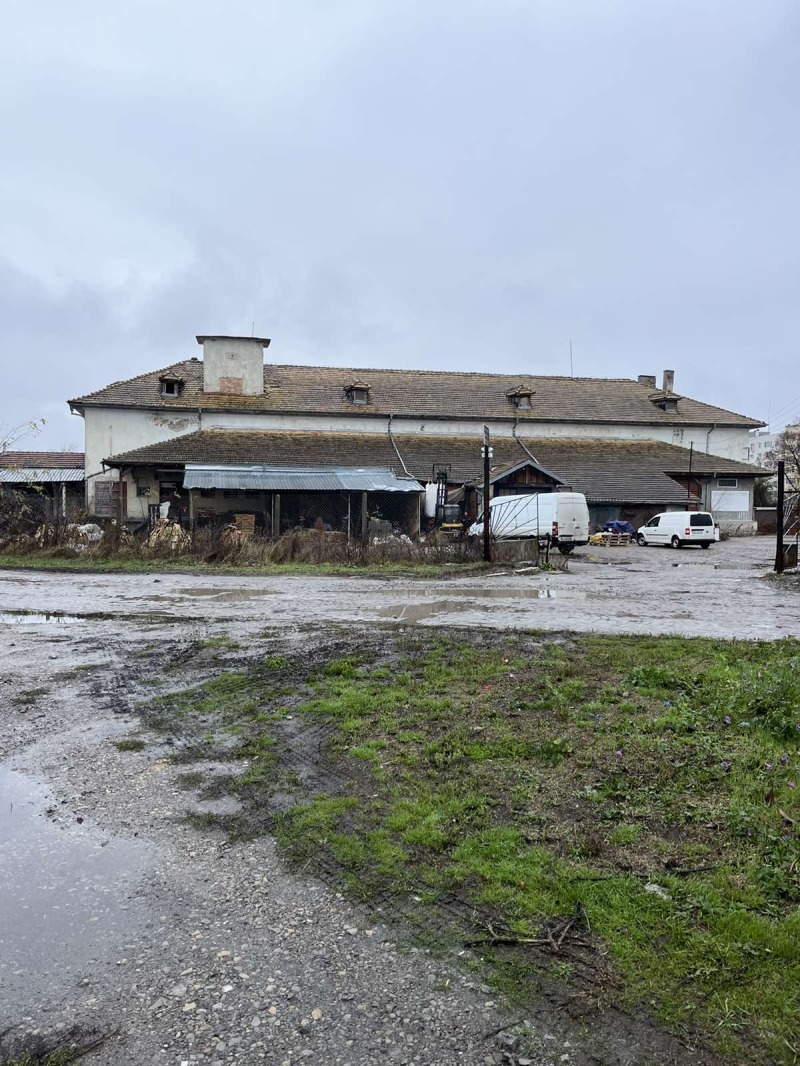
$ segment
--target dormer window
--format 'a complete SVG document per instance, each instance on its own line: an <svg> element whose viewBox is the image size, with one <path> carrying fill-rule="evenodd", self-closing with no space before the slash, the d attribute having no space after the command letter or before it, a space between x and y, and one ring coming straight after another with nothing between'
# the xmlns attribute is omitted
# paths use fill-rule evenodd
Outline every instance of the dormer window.
<svg viewBox="0 0 800 1066"><path fill-rule="evenodd" d="M160 393L163 398L175 398L180 396L182 392L184 382L181 378L166 376L160 377Z"/></svg>
<svg viewBox="0 0 800 1066"><path fill-rule="evenodd" d="M357 381L345 387L345 394L348 401L355 405L366 405L369 401L369 395L370 389L369 385L361 381Z"/></svg>
<svg viewBox="0 0 800 1066"><path fill-rule="evenodd" d="M528 410L532 409L532 397L536 391L528 385L520 385L514 390L508 393L507 397L510 403L517 408L523 410Z"/></svg>

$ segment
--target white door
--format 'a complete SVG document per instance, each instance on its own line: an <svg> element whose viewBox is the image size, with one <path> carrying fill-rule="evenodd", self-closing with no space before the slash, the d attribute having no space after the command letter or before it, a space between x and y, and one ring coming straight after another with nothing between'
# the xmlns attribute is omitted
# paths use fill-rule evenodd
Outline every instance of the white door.
<svg viewBox="0 0 800 1066"><path fill-rule="evenodd" d="M667 535L667 531L659 525L663 516L657 515L648 522L645 527L645 536L648 544L661 544L665 543Z"/></svg>

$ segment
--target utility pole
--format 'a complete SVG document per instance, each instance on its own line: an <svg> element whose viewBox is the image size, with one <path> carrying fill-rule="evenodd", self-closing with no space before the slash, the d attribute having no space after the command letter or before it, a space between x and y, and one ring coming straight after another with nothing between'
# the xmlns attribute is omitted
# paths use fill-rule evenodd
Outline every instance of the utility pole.
<svg viewBox="0 0 800 1066"><path fill-rule="evenodd" d="M491 562L492 556L491 549L490 510L490 475L492 450L490 446L490 434L488 426L484 425L484 443L482 448L483 462L483 491L484 503L483 526L483 558L485 562Z"/></svg>
<svg viewBox="0 0 800 1066"><path fill-rule="evenodd" d="M783 541L784 527L784 504L785 482L785 460L779 460L777 464L777 476L776 531L776 550L774 572L780 574L784 572L784 545Z"/></svg>

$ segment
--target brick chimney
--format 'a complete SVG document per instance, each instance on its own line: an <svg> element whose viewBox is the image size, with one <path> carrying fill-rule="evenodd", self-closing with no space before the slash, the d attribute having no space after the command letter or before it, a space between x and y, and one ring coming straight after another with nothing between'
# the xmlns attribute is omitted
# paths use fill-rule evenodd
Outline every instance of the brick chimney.
<svg viewBox="0 0 800 1066"><path fill-rule="evenodd" d="M674 370L663 370L663 378L662 391L666 396L674 392L674 382L675 374Z"/></svg>
<svg viewBox="0 0 800 1066"><path fill-rule="evenodd" d="M204 392L232 395L262 395L264 391L264 362L263 351L270 343L270 339L249 337L221 336L197 336L197 341L203 348Z"/></svg>
<svg viewBox="0 0 800 1066"><path fill-rule="evenodd" d="M656 389L656 375L639 374L638 377L638 382L642 385L654 390Z"/></svg>

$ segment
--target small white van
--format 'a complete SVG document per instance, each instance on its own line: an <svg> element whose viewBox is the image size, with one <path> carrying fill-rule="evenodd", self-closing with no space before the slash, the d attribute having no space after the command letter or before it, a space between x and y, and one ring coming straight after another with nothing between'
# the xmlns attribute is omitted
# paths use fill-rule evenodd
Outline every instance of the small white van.
<svg viewBox="0 0 800 1066"><path fill-rule="evenodd" d="M640 546L659 545L681 548L689 544L698 544L706 550L714 541L719 539L719 531L712 514L707 512L674 511L657 514L637 530L637 541Z"/></svg>
<svg viewBox="0 0 800 1066"><path fill-rule="evenodd" d="M549 535L552 543L563 554L568 554L577 546L588 544L589 535L589 512L585 496L579 493L565 492L556 492L496 497L490 500L490 531L494 540L524 539L538 537L542 542ZM469 535L481 536L483 532L483 514L469 529Z"/></svg>

